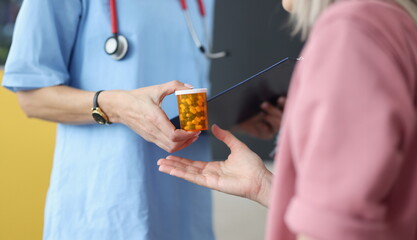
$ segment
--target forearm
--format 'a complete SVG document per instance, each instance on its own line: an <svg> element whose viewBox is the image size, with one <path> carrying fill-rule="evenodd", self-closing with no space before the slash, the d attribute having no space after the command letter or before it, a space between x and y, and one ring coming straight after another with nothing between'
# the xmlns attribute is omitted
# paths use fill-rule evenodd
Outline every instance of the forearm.
<svg viewBox="0 0 417 240"><path fill-rule="evenodd" d="M66 86L60 86L55 86L25 91L19 91L17 94L20 106L28 117L35 118L56 122L74 124L78 124L95 123L91 115L91 110L93 103L94 92L81 90Z"/></svg>
<svg viewBox="0 0 417 240"><path fill-rule="evenodd" d="M98 105L109 118L110 122L124 124L146 140L154 143L168 152L174 152L186 147L197 140L199 132L188 132L176 129L160 106L164 97L173 93L177 90L183 90L191 88L185 84L178 81L172 81L167 83L127 91L125 90L107 90L101 93L98 98ZM19 91L17 95L21 106L26 115L30 117L56 122L71 124L82 124L95 123L90 110L93 106L93 100L95 92L82 90L66 86L61 85L25 91Z"/></svg>

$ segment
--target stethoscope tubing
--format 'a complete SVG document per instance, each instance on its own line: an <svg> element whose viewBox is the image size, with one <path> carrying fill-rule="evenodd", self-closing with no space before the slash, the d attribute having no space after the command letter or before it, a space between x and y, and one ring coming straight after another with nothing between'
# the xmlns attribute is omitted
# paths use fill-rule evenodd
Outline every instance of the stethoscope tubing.
<svg viewBox="0 0 417 240"><path fill-rule="evenodd" d="M204 47L199 39L194 27L192 23L190 15L188 11L183 11L186 19L186 23L193 41L195 41L194 42L198 49L199 48L201 52L205 54L205 52L206 52Z"/></svg>
<svg viewBox="0 0 417 240"><path fill-rule="evenodd" d="M118 20L117 15L116 0L109 0L111 20L112 36L107 39L105 45L105 52L113 57L115 60L119 60L123 58L127 52L128 47L128 43L127 39L118 32ZM208 48L207 50L203 45L200 40L192 22L188 9L186 0L179 0L180 2L181 8L183 11L188 29L194 43L203 55L210 59L222 58L227 56L229 54L225 51L215 53L211 53ZM208 40L207 27L205 17L206 13L204 4L203 0L197 0L199 11L203 21L204 29L204 33ZM208 43L208 47L210 47L211 43Z"/></svg>
<svg viewBox="0 0 417 240"><path fill-rule="evenodd" d="M225 51L215 53L213 53L204 47L201 42L197 34L188 11L188 8L186 0L179 0L182 10L183 10L187 26L187 27L194 42L197 47L207 58L212 59L222 58L227 56L229 54ZM199 9L199 12L203 20L204 29L204 33L205 35L208 40L207 27L205 16L206 15L203 0L197 0L198 5ZM208 46L209 48L211 44L209 42Z"/></svg>
<svg viewBox="0 0 417 240"><path fill-rule="evenodd" d="M112 31L113 35L117 35L118 33L118 26L116 2L116 0L110 0L110 7L111 19L111 23Z"/></svg>
<svg viewBox="0 0 417 240"><path fill-rule="evenodd" d="M200 15L204 18L206 14L205 12L205 8L203 0L197 0L198 5L199 9ZM188 9L187 3L186 0L179 0L180 2L181 7L183 11L187 11Z"/></svg>

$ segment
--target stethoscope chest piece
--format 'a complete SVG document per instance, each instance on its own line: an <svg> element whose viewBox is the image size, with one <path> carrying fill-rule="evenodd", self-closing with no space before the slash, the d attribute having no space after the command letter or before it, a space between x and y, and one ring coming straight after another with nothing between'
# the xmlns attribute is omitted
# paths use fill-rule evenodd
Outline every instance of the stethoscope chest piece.
<svg viewBox="0 0 417 240"><path fill-rule="evenodd" d="M126 38L122 35L118 34L110 37L106 40L105 45L105 52L109 55L111 55L113 59L118 60L124 58L128 50L128 42ZM117 35L117 40L116 38Z"/></svg>

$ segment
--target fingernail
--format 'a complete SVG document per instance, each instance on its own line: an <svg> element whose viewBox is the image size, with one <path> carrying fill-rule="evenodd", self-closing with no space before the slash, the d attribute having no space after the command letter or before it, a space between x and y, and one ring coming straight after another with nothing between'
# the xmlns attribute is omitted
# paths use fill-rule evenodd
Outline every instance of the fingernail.
<svg viewBox="0 0 417 240"><path fill-rule="evenodd" d="M193 85L185 83L184 86L192 89L193 87L194 89Z"/></svg>

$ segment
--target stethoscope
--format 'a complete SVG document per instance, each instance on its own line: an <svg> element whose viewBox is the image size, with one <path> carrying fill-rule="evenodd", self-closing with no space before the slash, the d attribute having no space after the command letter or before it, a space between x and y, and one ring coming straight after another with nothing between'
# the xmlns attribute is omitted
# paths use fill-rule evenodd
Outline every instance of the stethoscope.
<svg viewBox="0 0 417 240"><path fill-rule="evenodd" d="M128 43L127 39L123 35L119 34L118 29L117 13L116 6L116 0L110 0L110 8L111 22L112 36L109 37L105 42L105 51L108 55L112 56L113 59L118 60L122 59L126 54L128 50Z"/></svg>
<svg viewBox="0 0 417 240"><path fill-rule="evenodd" d="M118 30L118 25L116 5L116 0L110 0L110 9L111 21L112 35L105 42L105 52L109 55L116 60L120 60L126 56L128 49L128 42L127 38L120 34ZM214 59L226 57L229 54L225 51L214 53L210 52L210 50L205 48L202 44L197 34L188 11L186 0L179 0L182 10L183 10L188 30L192 38L194 43L203 55L210 59ZM208 35L207 30L205 18L205 8L203 0L197 0L200 14L203 20L205 34Z"/></svg>

